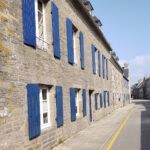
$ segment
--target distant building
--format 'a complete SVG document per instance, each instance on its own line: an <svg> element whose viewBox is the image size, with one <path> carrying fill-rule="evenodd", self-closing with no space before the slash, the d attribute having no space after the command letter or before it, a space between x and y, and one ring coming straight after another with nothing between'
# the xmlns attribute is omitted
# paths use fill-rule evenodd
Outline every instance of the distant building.
<svg viewBox="0 0 150 150"><path fill-rule="evenodd" d="M150 99L150 77L146 77L143 79L138 81L138 83L134 84L131 89L131 97L134 99Z"/></svg>

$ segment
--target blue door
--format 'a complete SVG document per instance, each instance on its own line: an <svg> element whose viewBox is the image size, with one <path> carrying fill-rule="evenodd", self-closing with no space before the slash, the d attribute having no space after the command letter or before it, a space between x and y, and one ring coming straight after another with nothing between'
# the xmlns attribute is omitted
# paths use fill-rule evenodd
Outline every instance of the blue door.
<svg viewBox="0 0 150 150"><path fill-rule="evenodd" d="M89 110L90 118L90 122L94 121L93 120L92 111L92 95L90 91L89 92Z"/></svg>

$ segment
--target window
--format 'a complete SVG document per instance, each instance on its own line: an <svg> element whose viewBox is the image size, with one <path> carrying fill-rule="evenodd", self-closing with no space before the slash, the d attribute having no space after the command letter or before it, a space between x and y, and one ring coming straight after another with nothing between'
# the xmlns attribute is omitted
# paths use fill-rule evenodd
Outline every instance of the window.
<svg viewBox="0 0 150 150"><path fill-rule="evenodd" d="M80 117L80 116L82 110L82 109L81 105L82 107L81 102L81 98L80 89L76 89L75 96L76 112L76 117Z"/></svg>
<svg viewBox="0 0 150 150"><path fill-rule="evenodd" d="M78 62L79 56L78 47L77 46L79 41L78 40L78 36L77 32L78 34L78 30L73 24L73 42L74 56L74 63L77 64Z"/></svg>
<svg viewBox="0 0 150 150"><path fill-rule="evenodd" d="M50 89L46 87L41 87L40 92L40 114L41 118L40 116L41 120L41 129L42 129L46 128L50 126Z"/></svg>
<svg viewBox="0 0 150 150"><path fill-rule="evenodd" d="M46 22L45 15L45 2L44 4L43 0L35 0L35 6L36 22L36 33L37 43L37 47L42 48L40 49L45 49L46 47L46 33L45 35L46 30L46 26L45 23L46 25L45 20Z"/></svg>

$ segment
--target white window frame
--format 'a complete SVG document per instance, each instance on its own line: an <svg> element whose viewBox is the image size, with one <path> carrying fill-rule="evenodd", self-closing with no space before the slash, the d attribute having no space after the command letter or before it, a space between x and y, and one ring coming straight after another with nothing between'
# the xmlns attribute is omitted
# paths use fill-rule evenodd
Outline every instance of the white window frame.
<svg viewBox="0 0 150 150"><path fill-rule="evenodd" d="M77 47L78 49L77 45L78 41L77 43L78 39L77 37L78 33L78 29L73 25L73 44L74 58L74 63L77 64L78 64L78 56L79 52L78 54L78 50Z"/></svg>
<svg viewBox="0 0 150 150"><path fill-rule="evenodd" d="M47 128L51 126L50 115L50 89L47 87L41 87L40 90L40 115L41 129L43 129ZM45 90L47 90L47 106L48 104L47 108L48 112L47 110L48 115L47 113L48 117L48 122L45 124L44 125L43 118L43 103L42 92L43 88Z"/></svg>
<svg viewBox="0 0 150 150"><path fill-rule="evenodd" d="M46 16L45 9L45 3L42 1L44 0L35 0L35 13L36 27L36 33L37 47L41 48L42 49L46 49L47 47L46 48L47 44L46 39L47 39L46 34L46 23L45 14ZM38 14L38 2L40 1L42 3L43 15L43 39L40 39L39 34L39 29Z"/></svg>

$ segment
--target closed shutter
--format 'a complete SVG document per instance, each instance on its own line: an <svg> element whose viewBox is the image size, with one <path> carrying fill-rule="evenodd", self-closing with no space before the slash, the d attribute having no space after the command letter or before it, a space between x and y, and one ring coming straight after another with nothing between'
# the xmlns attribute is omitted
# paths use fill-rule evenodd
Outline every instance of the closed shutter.
<svg viewBox="0 0 150 150"><path fill-rule="evenodd" d="M80 55L81 65L81 69L84 69L85 66L84 61L84 37L82 32L80 32Z"/></svg>
<svg viewBox="0 0 150 150"><path fill-rule="evenodd" d="M96 69L95 56L95 47L96 46L92 45L92 62L93 74L96 74Z"/></svg>
<svg viewBox="0 0 150 150"><path fill-rule="evenodd" d="M103 105L102 94L102 93L100 93L100 106L102 109Z"/></svg>
<svg viewBox="0 0 150 150"><path fill-rule="evenodd" d="M35 48L36 46L36 29L35 14L35 1L33 0L22 0L22 8L23 24L23 32L24 44L26 44Z"/></svg>
<svg viewBox="0 0 150 150"><path fill-rule="evenodd" d="M68 55L68 62L73 65L74 63L74 57L73 42L73 26L71 20L67 18L66 22L67 34L67 41Z"/></svg>
<svg viewBox="0 0 150 150"><path fill-rule="evenodd" d="M104 108L106 108L106 91L105 90L103 95L104 97Z"/></svg>
<svg viewBox="0 0 150 150"><path fill-rule="evenodd" d="M61 55L60 57L60 43L59 28L59 12L57 7L53 2L51 3L52 9L52 20L53 34L53 41L54 55L56 58L60 59Z"/></svg>
<svg viewBox="0 0 150 150"><path fill-rule="evenodd" d="M28 107L28 124L29 138L30 140L40 135L41 132L40 127L40 103L39 94L40 90L39 85L35 84L28 84L27 87L27 91Z"/></svg>
<svg viewBox="0 0 150 150"><path fill-rule="evenodd" d="M87 116L86 115L86 91L87 90L83 89L82 97L83 101L83 117Z"/></svg>
<svg viewBox="0 0 150 150"><path fill-rule="evenodd" d="M96 92L95 97L95 109L98 110L98 94Z"/></svg>
<svg viewBox="0 0 150 150"><path fill-rule="evenodd" d="M57 127L59 127L63 125L63 90L61 86L56 86L56 100L57 114L56 120L57 122Z"/></svg>
<svg viewBox="0 0 150 150"><path fill-rule="evenodd" d="M98 66L99 72L99 76L101 76L101 54L99 50L98 53Z"/></svg>
<svg viewBox="0 0 150 150"><path fill-rule="evenodd" d="M70 88L70 99L71 113L71 121L75 121L76 119L76 104L75 100L76 94L76 89L74 88Z"/></svg>

